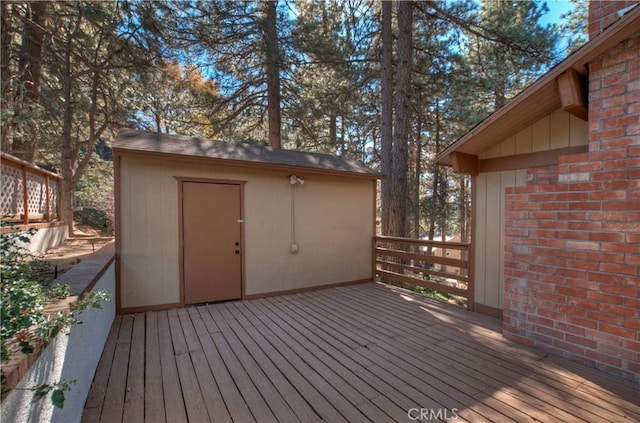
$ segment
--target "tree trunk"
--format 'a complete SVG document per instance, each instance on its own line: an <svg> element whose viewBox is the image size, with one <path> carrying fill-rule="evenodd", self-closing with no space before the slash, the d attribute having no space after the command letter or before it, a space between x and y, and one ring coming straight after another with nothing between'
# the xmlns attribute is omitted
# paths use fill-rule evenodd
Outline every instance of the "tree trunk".
<svg viewBox="0 0 640 423"><path fill-rule="evenodd" d="M398 59L396 83L396 95L395 122L393 142L393 165L391 171L391 177L394 195L391 202L389 231L391 236L406 236L406 214L408 195L407 191L408 151L409 134L411 117L410 108L411 96L412 22L412 2L408 1L398 2Z"/></svg>
<svg viewBox="0 0 640 423"><path fill-rule="evenodd" d="M434 163L433 166L433 178L432 195L435 212L432 211L429 227L429 232L428 239L434 241L436 224L436 218L438 214L439 191L441 183L441 177L440 166ZM437 155L440 150L440 111L439 103L436 99L435 110L435 154ZM429 246L427 251L430 256L432 253L432 246Z"/></svg>
<svg viewBox="0 0 640 423"><path fill-rule="evenodd" d="M73 234L73 199L75 187L74 184L74 165L72 139L72 122L73 116L72 93L71 56L72 35L69 35L66 41L66 51L62 77L64 106L62 112L61 156L60 169L60 173L62 177L60 197L60 220L68 225L68 232L70 236Z"/></svg>
<svg viewBox="0 0 640 423"><path fill-rule="evenodd" d="M23 106L16 109L16 117L25 113L33 113L40 101L40 96L43 42L45 32L44 30L48 14L48 2L32 2L27 5L22 36L22 44L19 59L19 98L25 100L18 100ZM38 118L28 116L20 131L22 136L14 138L12 149L13 154L29 162L33 162L37 143L36 123L33 122Z"/></svg>
<svg viewBox="0 0 640 423"><path fill-rule="evenodd" d="M9 116L12 102L10 97L12 97L11 88L12 84L11 79L12 74L10 64L12 57L12 45L14 33L12 19L13 7L11 3L5 2L1 2L1 36L0 47L1 51L0 56L0 62L1 106L1 111L3 116ZM11 143L10 129L10 119L2 119L1 123L0 134L1 139L0 148L2 152L9 152Z"/></svg>
<svg viewBox="0 0 640 423"><path fill-rule="evenodd" d="M265 43L267 84L267 104L269 136L269 145L274 148L281 148L281 104L280 81L280 54L277 31L277 0L266 0L266 16L264 21L263 38Z"/></svg>
<svg viewBox="0 0 640 423"><path fill-rule="evenodd" d="M381 83L381 169L386 178L381 181L381 235L389 235L390 215L390 210L393 192L393 187L391 179L393 136L393 130L392 126L393 122L392 55L392 1L382 1L382 36Z"/></svg>
<svg viewBox="0 0 640 423"><path fill-rule="evenodd" d="M420 118L417 123L416 132L416 138L414 146L414 176L412 192L413 213L412 220L412 226L411 230L412 236L418 239L420 238L420 218L421 214L420 199L420 180L422 169L421 165L422 155L421 130L422 132L422 119Z"/></svg>

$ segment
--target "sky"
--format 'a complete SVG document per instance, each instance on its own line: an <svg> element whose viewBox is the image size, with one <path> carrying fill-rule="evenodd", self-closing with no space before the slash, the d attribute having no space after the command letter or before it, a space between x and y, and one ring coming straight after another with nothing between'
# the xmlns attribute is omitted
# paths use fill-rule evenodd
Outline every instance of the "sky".
<svg viewBox="0 0 640 423"><path fill-rule="evenodd" d="M560 23L560 15L572 9L573 5L569 0L546 0L549 11L542 19L543 24L550 23Z"/></svg>

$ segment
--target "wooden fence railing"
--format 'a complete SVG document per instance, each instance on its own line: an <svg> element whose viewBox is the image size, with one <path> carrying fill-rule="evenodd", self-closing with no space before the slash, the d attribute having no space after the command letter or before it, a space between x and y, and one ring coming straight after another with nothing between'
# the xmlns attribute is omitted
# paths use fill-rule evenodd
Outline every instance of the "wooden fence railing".
<svg viewBox="0 0 640 423"><path fill-rule="evenodd" d="M469 243L444 242L383 236L376 236L373 241L375 272L376 276L385 281L403 282L465 298L469 307L471 289L468 275L469 267L468 255L469 251Z"/></svg>
<svg viewBox="0 0 640 423"><path fill-rule="evenodd" d="M27 224L31 222L50 222L58 219L61 177L53 173L5 153L0 153L1 163L0 213L3 220Z"/></svg>

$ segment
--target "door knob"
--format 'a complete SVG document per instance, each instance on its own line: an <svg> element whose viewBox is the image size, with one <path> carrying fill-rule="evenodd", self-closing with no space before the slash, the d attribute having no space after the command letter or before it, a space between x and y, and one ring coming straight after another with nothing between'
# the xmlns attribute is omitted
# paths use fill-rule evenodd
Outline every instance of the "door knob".
<svg viewBox="0 0 640 423"><path fill-rule="evenodd" d="M235 250L235 254L240 254L240 250Z"/></svg>

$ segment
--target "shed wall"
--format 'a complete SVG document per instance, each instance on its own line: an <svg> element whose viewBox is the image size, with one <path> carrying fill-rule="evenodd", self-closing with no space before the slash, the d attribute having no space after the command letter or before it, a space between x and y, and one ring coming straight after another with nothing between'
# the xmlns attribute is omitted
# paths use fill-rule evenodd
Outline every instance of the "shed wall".
<svg viewBox="0 0 640 423"><path fill-rule="evenodd" d="M527 182L527 169L518 169L495 172L481 173L475 177L475 213L473 225L473 243L475 247L474 269L473 273L475 302L484 305L498 309L503 309L504 275L504 254L505 232L505 189L509 187L524 186ZM583 145L588 145L588 123L559 109L479 155L479 159L489 159Z"/></svg>
<svg viewBox="0 0 640 423"><path fill-rule="evenodd" d="M244 181L244 272L245 296L257 295L367 279L371 278L371 241L374 234L374 182L370 179L312 174L294 173L306 181L303 186L295 185L295 238L300 250L296 255L290 252L292 222L291 185L288 177L295 172L244 168L240 169L201 161L181 161L123 154L120 158L120 305L123 309L161 305L180 304L179 225L178 177Z"/></svg>

